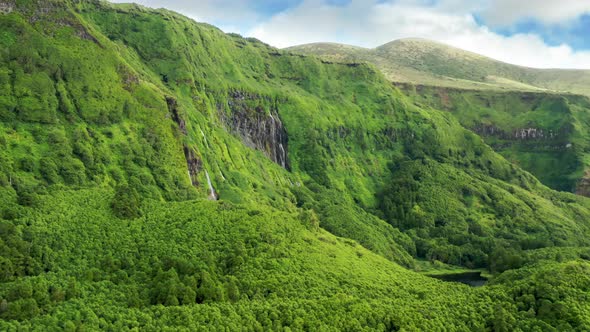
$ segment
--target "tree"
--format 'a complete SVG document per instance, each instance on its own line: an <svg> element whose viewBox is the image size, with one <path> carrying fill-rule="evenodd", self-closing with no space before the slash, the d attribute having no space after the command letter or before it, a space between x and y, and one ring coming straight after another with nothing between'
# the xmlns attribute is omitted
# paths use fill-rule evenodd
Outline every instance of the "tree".
<svg viewBox="0 0 590 332"><path fill-rule="evenodd" d="M228 298L230 301L235 302L239 300L240 296L239 288L237 284L238 284L238 280L235 276L230 276L229 279L226 284L226 290Z"/></svg>
<svg viewBox="0 0 590 332"><path fill-rule="evenodd" d="M116 216L122 219L133 219L137 218L141 215L140 208L140 197L136 190L126 185L122 185L117 188L111 206L113 211Z"/></svg>
<svg viewBox="0 0 590 332"><path fill-rule="evenodd" d="M320 223L319 218L315 212L314 210L306 210L302 212L301 212L299 216L300 219L305 226L309 229L315 231L319 230Z"/></svg>
<svg viewBox="0 0 590 332"><path fill-rule="evenodd" d="M503 332L514 331L513 326L516 321L514 317L504 308L500 304L496 304L494 309L493 328L493 332Z"/></svg>
<svg viewBox="0 0 590 332"><path fill-rule="evenodd" d="M26 186L24 187L19 187L17 191L18 197L17 195L17 200L19 205L24 206L31 207L35 205L36 201L36 195L34 191L31 187Z"/></svg>
<svg viewBox="0 0 590 332"><path fill-rule="evenodd" d="M3 313L7 311L8 309L8 303L6 299L3 299L0 303L0 313Z"/></svg>

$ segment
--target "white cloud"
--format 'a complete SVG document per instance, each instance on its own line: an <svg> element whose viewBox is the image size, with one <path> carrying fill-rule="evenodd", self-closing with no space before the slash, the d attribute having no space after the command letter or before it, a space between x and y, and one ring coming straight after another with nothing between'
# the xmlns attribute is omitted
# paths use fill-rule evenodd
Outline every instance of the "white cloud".
<svg viewBox="0 0 590 332"><path fill-rule="evenodd" d="M590 0L437 0L433 6L433 0L392 0L381 4L374 0L352 0L347 5L333 6L327 5L325 0L305 0L297 6L271 17L266 17L254 9L254 0L112 0L118 2L135 1L150 7L163 7L180 12L197 20L215 24L224 30L258 38L278 48L313 42L339 42L368 47L374 47L399 38L416 37L431 39L510 63L541 68L590 68L590 51L576 51L567 45L549 46L536 34L519 34L508 37L497 34L474 20L473 13L477 13L495 25L501 25L532 17L545 22L559 22L577 17L590 9ZM257 4L272 3L276 0L258 0Z"/></svg>
<svg viewBox="0 0 590 332"><path fill-rule="evenodd" d="M218 27L228 32L238 32L240 26L246 26L254 24L262 19L262 15L255 10L249 1L237 0L108 0L114 3L125 3L134 2L152 8L165 8L179 12L200 22L205 22L219 25Z"/></svg>
<svg viewBox="0 0 590 332"><path fill-rule="evenodd" d="M362 0L352 0L348 6L327 6L320 0L306 0L299 6L275 16L258 25L246 34L260 39L277 47L284 47L313 42L337 41L367 47L374 47L399 38L418 37L435 40L510 63L539 68L590 68L590 52L577 52L567 45L549 46L537 35L529 34L519 34L508 37L494 33L484 26L478 25L471 14L464 10L451 10L453 6L464 0L448 0L436 6L419 5L416 0L409 0L377 4Z"/></svg>
<svg viewBox="0 0 590 332"><path fill-rule="evenodd" d="M523 19L536 19L549 24L555 24L574 19L586 13L590 13L590 0L494 0L488 2L482 9L481 14L489 24L496 25L509 25Z"/></svg>

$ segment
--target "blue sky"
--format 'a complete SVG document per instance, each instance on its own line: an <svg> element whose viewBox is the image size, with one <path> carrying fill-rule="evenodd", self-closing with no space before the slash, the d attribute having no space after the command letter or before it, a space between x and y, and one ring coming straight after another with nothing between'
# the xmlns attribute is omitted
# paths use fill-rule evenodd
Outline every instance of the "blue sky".
<svg viewBox="0 0 590 332"><path fill-rule="evenodd" d="M180 12L199 21L211 23L228 32L236 32L246 36L255 37L277 47L284 47L313 42L340 42L366 47L375 47L395 39L416 37L432 39L507 62L541 68L590 68L590 0L366 0L158 0L134 0L140 4L157 8L163 7ZM130 0L114 0L114 2L127 2Z"/></svg>
<svg viewBox="0 0 590 332"><path fill-rule="evenodd" d="M495 27L495 31L506 36L509 36L518 33L530 33L540 35L547 44L553 46L559 45L565 43L569 45L575 50L590 50L590 15L583 14L576 18L561 24L546 24L539 20L528 18L507 26L499 27ZM485 24L484 20L481 24Z"/></svg>

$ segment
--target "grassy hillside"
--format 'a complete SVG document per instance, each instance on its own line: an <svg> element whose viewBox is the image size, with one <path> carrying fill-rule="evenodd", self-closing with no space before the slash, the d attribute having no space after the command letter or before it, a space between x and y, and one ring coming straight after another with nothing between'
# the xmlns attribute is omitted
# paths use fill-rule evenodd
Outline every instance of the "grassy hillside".
<svg viewBox="0 0 590 332"><path fill-rule="evenodd" d="M448 113L417 107L369 64L327 63L317 58L294 55L270 47L258 41L229 34L168 11L94 1L9 1L2 2L8 10L0 16L1 125L0 130L0 329L209 330L213 329L290 330L587 330L590 324L585 297L590 224L590 200L550 190L528 173L504 159ZM485 269L499 277L493 286L476 289L438 281L413 272L417 260L435 267L446 264Z"/></svg>
<svg viewBox="0 0 590 332"><path fill-rule="evenodd" d="M318 55L334 61L355 62L368 62L377 66L391 81L468 89L495 90L518 90L531 91L548 90L556 92L590 95L590 71L584 70L536 69L512 65L436 42L422 39L400 39L373 49L367 49L338 44L322 43L303 45L286 49L295 53Z"/></svg>
<svg viewBox="0 0 590 332"><path fill-rule="evenodd" d="M397 84L399 88L423 107L430 107L450 112L460 121L462 125L478 134L496 151L512 162L529 171L547 185L555 189L583 194L586 192L585 171L589 167L587 158L590 121L589 115L590 103L587 97L568 95L560 95L542 92L498 92L454 89L441 87L417 86L406 84Z"/></svg>
<svg viewBox="0 0 590 332"><path fill-rule="evenodd" d="M344 45L324 43L298 46L287 50L300 54L314 54L331 61L374 64L407 95L423 106L452 112L462 125L482 136L486 142L505 157L536 176L545 184L552 188L584 195L588 194L588 159L586 155L588 148L588 99L580 95L590 95L590 77L587 71L565 70L544 70L520 67L500 62L442 44L420 39L404 39L395 41L373 49L366 49Z"/></svg>

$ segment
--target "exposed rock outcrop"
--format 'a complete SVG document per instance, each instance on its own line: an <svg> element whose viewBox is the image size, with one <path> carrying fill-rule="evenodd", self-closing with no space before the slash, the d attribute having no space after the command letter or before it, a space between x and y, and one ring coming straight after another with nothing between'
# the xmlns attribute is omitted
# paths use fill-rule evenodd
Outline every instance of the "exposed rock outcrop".
<svg viewBox="0 0 590 332"><path fill-rule="evenodd" d="M184 144L183 149L184 153L187 164L188 174L190 179L193 186L197 187L199 186L198 175L202 168L202 162L200 158L198 158L194 151Z"/></svg>
<svg viewBox="0 0 590 332"><path fill-rule="evenodd" d="M290 169L288 157L288 135L275 106L269 106L270 110L268 111L261 105L264 103L268 104L272 102L269 98L250 93L239 91L230 92L228 104L230 110L229 114L223 111L221 106L219 110L221 119L231 132L240 137L244 144L251 148L262 151L269 159L288 170Z"/></svg>
<svg viewBox="0 0 590 332"><path fill-rule="evenodd" d="M414 139L414 134L409 128L398 128L387 126L378 132L368 132L364 127L348 127L341 125L337 126L334 126L328 129L326 133L327 138L333 141L349 141L362 146L367 142L373 142L378 147L384 149L393 148L396 144L398 142L403 139Z"/></svg>
<svg viewBox="0 0 590 332"><path fill-rule="evenodd" d="M0 1L0 14L8 14L14 11L15 5L13 1Z"/></svg>
<svg viewBox="0 0 590 332"><path fill-rule="evenodd" d="M79 38L91 41L102 47L98 40L92 34L85 25L80 22L73 14L69 12L68 1L60 0L33 0L37 3L33 6L27 2L17 2L14 0L0 0L0 14L8 14L14 11L17 11L25 16L31 24L40 21L54 22L56 26L67 26L73 28L76 34ZM89 2L92 0L70 0L71 3ZM51 28L44 31L51 34Z"/></svg>
<svg viewBox="0 0 590 332"><path fill-rule="evenodd" d="M521 128L523 129L519 129L514 132L514 138L523 140L530 139L545 139L543 138L551 139L555 137L556 135L551 130L547 131L547 132L542 129L536 128Z"/></svg>
<svg viewBox="0 0 590 332"><path fill-rule="evenodd" d="M552 130L547 130L540 128L535 128L533 127L516 129L509 133L498 127L492 124L479 124L470 129L482 137L495 137L508 140L533 140L556 139L561 136L559 133Z"/></svg>
<svg viewBox="0 0 590 332"><path fill-rule="evenodd" d="M507 136L505 132L500 128L496 127L495 125L485 124L479 124L472 128L472 131L479 135L483 137L497 136L498 137L503 138Z"/></svg>
<svg viewBox="0 0 590 332"><path fill-rule="evenodd" d="M177 105L177 101L174 98L170 97L166 97L166 103L167 101L168 108L173 120L176 122L179 127L179 128L183 135L187 135L186 124L184 120L181 117L179 113Z"/></svg>
<svg viewBox="0 0 590 332"><path fill-rule="evenodd" d="M584 175L578 182L576 186L575 193L582 196L590 197L590 170L586 170Z"/></svg>
<svg viewBox="0 0 590 332"><path fill-rule="evenodd" d="M183 150L187 164L188 174L190 179L193 186L198 187L199 185L198 179L198 175L202 169L202 162L193 149L191 149L188 145L184 144L183 146ZM177 103L175 99L167 96L166 100L168 108L173 120L177 123L182 134L186 136L187 134L186 124L180 115L178 110Z"/></svg>

